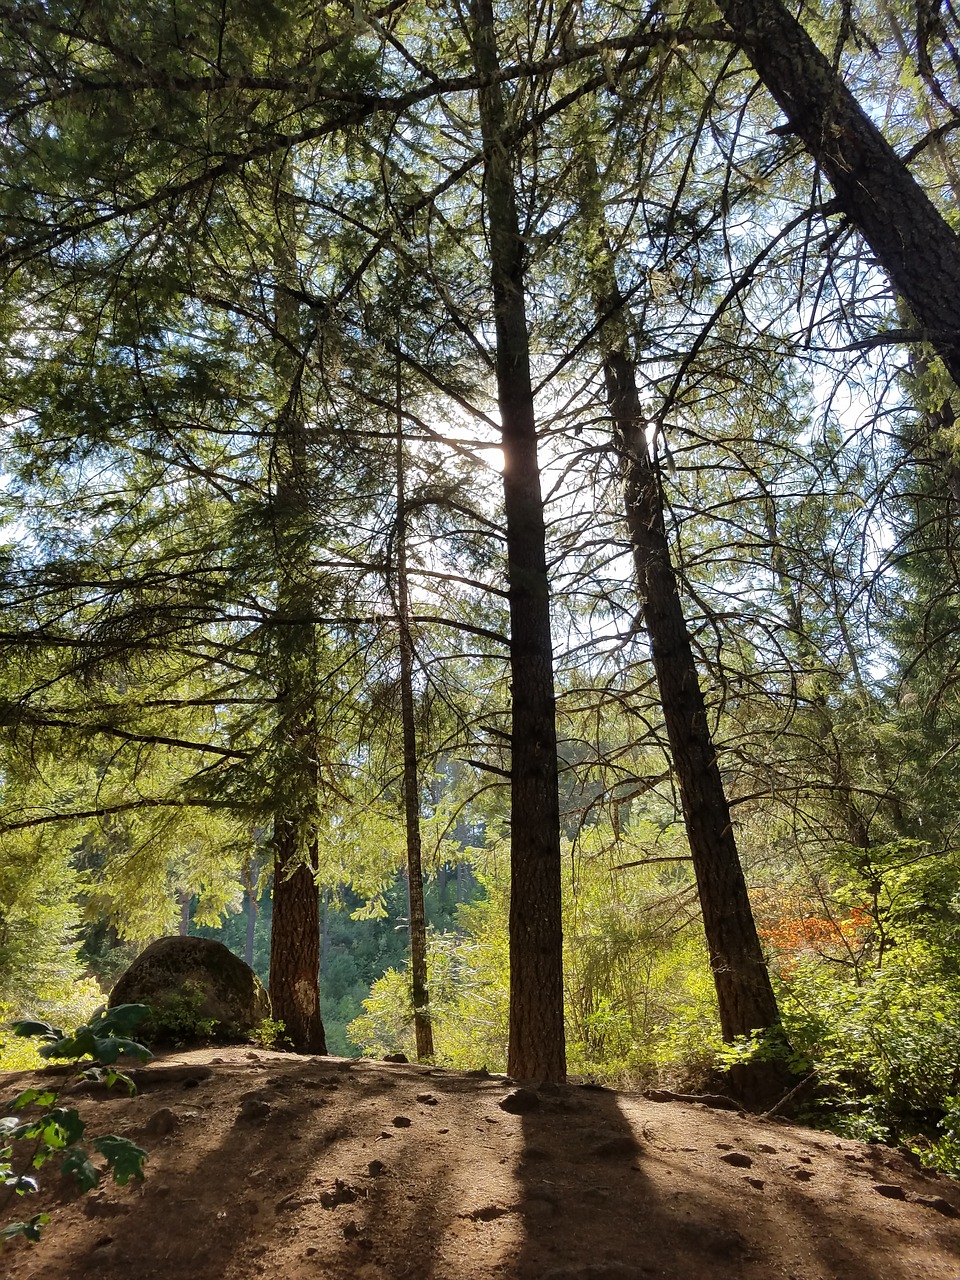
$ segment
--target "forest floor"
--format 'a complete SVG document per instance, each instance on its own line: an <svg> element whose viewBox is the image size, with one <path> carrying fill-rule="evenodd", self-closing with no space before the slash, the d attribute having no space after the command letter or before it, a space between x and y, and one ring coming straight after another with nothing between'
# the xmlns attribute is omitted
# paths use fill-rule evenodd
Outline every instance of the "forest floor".
<svg viewBox="0 0 960 1280"><path fill-rule="evenodd" d="M220 1280L251 1280L267 1274L297 1280L682 1280L959 1280L960 1183L919 1173L900 1152L707 1105L574 1085L520 1091L506 1078L373 1061L287 1055L243 1046L171 1054L138 1071L138 1095L81 1094L74 1100L92 1136L109 1131L129 1136L149 1151L145 1182L79 1194L46 1165L45 1189L8 1207L4 1219L49 1208L53 1217L38 1245L18 1239L0 1251L3 1280ZM0 1077L4 1099L30 1082L22 1075Z"/></svg>

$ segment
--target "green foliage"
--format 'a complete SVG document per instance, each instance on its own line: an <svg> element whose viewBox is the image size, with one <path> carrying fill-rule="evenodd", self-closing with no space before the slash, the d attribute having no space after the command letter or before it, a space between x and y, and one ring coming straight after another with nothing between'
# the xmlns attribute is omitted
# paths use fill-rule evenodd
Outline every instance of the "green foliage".
<svg viewBox="0 0 960 1280"><path fill-rule="evenodd" d="M688 846L677 827L656 824L638 816L618 837L602 822L580 832L575 848L575 875L565 885L564 920L568 1059L571 1072L593 1078L636 1083L683 1070L695 1075L706 1067L718 1038L716 1000L701 929L691 901L691 872L684 860ZM678 861L644 865L647 858L671 859Z"/></svg>
<svg viewBox="0 0 960 1280"><path fill-rule="evenodd" d="M918 944L901 946L888 963L865 974L859 982L839 977L835 970L808 956L797 960L788 981L781 981L780 994L785 1029L798 1065L814 1072L817 1098L807 1118L848 1136L865 1140L915 1143L933 1153L939 1140L948 1141L955 1098L960 1079L960 982L943 972L928 949Z"/></svg>
<svg viewBox="0 0 960 1280"><path fill-rule="evenodd" d="M251 1037L254 1042L265 1048L276 1048L284 1043L285 1028L283 1022L270 1018L265 1018L254 1028Z"/></svg>
<svg viewBox="0 0 960 1280"><path fill-rule="evenodd" d="M467 1069L481 1063L493 1070L505 1069L508 1022L508 953L507 922L508 902L502 881L496 874L478 874L477 880L482 895L455 908L455 930L430 928L427 940L429 1006L437 1064ZM393 967L373 983L360 1014L347 1028L348 1035L365 1053L404 1052L412 1061L416 1056L411 985L406 971Z"/></svg>
<svg viewBox="0 0 960 1280"><path fill-rule="evenodd" d="M151 1011L145 1005L127 1004L108 1009L98 1010L88 1024L78 1027L72 1035L65 1035L63 1031L41 1021L21 1020L12 1023L12 1029L17 1036L34 1038L40 1042L40 1056L45 1059L67 1060L76 1063L90 1057L99 1066L110 1066L123 1056L139 1057L142 1061L152 1055L142 1045L129 1038L129 1033L148 1018Z"/></svg>
<svg viewBox="0 0 960 1280"><path fill-rule="evenodd" d="M689 871L650 866L617 871L614 866L654 847L661 856L683 847L675 832L665 837L660 829L640 822L618 841L604 826L580 834L576 880L566 883L564 913L568 1068L575 1075L634 1084L663 1076L694 1075L709 1068L717 1041L715 994L695 915L687 928L676 928L677 911L689 889ZM493 845L484 856L484 872L478 873L483 896L456 909L455 931L432 930L428 936L428 984L437 1063L453 1067L505 1069L509 1015L509 894L504 847ZM413 1014L406 972L394 968L373 984L362 1013L348 1028L349 1035L369 1054L400 1051L415 1057Z"/></svg>
<svg viewBox="0 0 960 1280"><path fill-rule="evenodd" d="M151 1036L157 1040L173 1044L209 1039L222 1029L215 1019L202 1016L200 1011L206 995L201 983L187 981L177 992L169 992L164 995L163 1003L150 1007L148 1026Z"/></svg>
<svg viewBox="0 0 960 1280"><path fill-rule="evenodd" d="M128 1139L110 1133L85 1141L86 1123L75 1109L56 1105L65 1082L77 1079L103 1081L108 1087L120 1082L133 1092L133 1082L114 1065L122 1058L132 1057L142 1061L152 1056L144 1046L128 1037L150 1012L143 1005L124 1005L100 1012L70 1035L46 1022L25 1019L12 1024L15 1035L40 1041L40 1053L43 1058L69 1062L65 1079L55 1085L24 1090L6 1104L6 1110L13 1113L38 1112L26 1119L14 1113L0 1117L0 1185L7 1190L7 1200L39 1191L39 1180L25 1169L38 1170L56 1158L62 1175L74 1178L83 1193L97 1186L102 1174L91 1158L91 1149L102 1157L116 1184L125 1186L131 1178L142 1180L146 1152ZM35 1242L50 1215L38 1214L26 1219L13 1221L0 1228L0 1240L20 1235Z"/></svg>

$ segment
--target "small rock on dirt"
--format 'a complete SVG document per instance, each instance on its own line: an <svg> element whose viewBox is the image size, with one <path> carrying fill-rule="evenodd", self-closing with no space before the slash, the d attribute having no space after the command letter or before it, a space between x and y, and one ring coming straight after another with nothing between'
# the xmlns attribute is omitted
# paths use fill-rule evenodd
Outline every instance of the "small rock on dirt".
<svg viewBox="0 0 960 1280"><path fill-rule="evenodd" d="M512 1091L499 1101L498 1106L504 1111L514 1114L527 1114L540 1108L540 1099L535 1089L521 1087Z"/></svg>
<svg viewBox="0 0 960 1280"><path fill-rule="evenodd" d="M151 1136L165 1136L174 1132L178 1123L178 1118L170 1108L162 1107L152 1113L144 1127L144 1132Z"/></svg>
<svg viewBox="0 0 960 1280"><path fill-rule="evenodd" d="M236 1122L247 1121L257 1121L264 1120L271 1114L271 1108L268 1102L261 1099L248 1097L242 1100Z"/></svg>
<svg viewBox="0 0 960 1280"><path fill-rule="evenodd" d="M398 1064L405 1064L409 1062L408 1056L401 1052L394 1053L385 1055L382 1060L386 1062Z"/></svg>
<svg viewBox="0 0 960 1280"><path fill-rule="evenodd" d="M396 1128L403 1128L410 1127L411 1123L412 1123L410 1117L403 1115L398 1115L393 1118L392 1123Z"/></svg>
<svg viewBox="0 0 960 1280"><path fill-rule="evenodd" d="M368 1176L373 1177L380 1177L385 1173L387 1167L384 1162L378 1159L373 1159L368 1164Z"/></svg>
<svg viewBox="0 0 960 1280"><path fill-rule="evenodd" d="M956 1209L954 1205L942 1197L936 1196L916 1196L913 1201L922 1206L940 1213L947 1217L954 1218L960 1217L960 1212Z"/></svg>
<svg viewBox="0 0 960 1280"><path fill-rule="evenodd" d="M339 1178L334 1181L333 1187L321 1193L318 1199L322 1207L326 1209L331 1209L343 1204L353 1203L359 1198L367 1195L366 1189L353 1187Z"/></svg>
<svg viewBox="0 0 960 1280"><path fill-rule="evenodd" d="M906 1199L903 1187L897 1184L875 1184L873 1190L878 1194L887 1198L899 1200Z"/></svg>
<svg viewBox="0 0 960 1280"><path fill-rule="evenodd" d="M438 1105L438 1099L432 1093L424 1092L416 1095L416 1101L424 1105L433 1106Z"/></svg>
<svg viewBox="0 0 960 1280"><path fill-rule="evenodd" d="M748 1168L752 1166L753 1162L752 1158L746 1153L738 1151L729 1151L719 1157L722 1161L734 1167L744 1168Z"/></svg>

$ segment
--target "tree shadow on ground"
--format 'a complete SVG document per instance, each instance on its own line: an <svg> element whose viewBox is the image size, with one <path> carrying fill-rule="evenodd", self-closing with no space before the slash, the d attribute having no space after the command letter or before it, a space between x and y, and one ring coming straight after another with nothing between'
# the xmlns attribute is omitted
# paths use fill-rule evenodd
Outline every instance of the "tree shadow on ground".
<svg viewBox="0 0 960 1280"><path fill-rule="evenodd" d="M604 1089L564 1086L539 1090L539 1105L523 1115L523 1147L517 1170L525 1237L510 1280L715 1280L791 1276L798 1280L880 1280L912 1275L909 1259L896 1257L896 1245L917 1237L917 1210L911 1226L884 1223L887 1210L879 1197L866 1214L816 1194L816 1162L839 1159L827 1137L791 1127L760 1126L753 1116L723 1114L721 1129L714 1124L696 1129L698 1146L676 1146L676 1126L658 1124L658 1106ZM956 1228L939 1219L944 1229L943 1248L960 1259ZM886 1253L876 1237L889 1230L891 1250ZM938 1215L926 1213L933 1231Z"/></svg>

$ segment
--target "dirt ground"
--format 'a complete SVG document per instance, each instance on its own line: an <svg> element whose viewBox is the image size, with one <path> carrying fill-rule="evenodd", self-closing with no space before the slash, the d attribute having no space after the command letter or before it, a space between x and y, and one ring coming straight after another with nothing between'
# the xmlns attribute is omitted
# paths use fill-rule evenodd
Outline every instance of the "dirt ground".
<svg viewBox="0 0 960 1280"><path fill-rule="evenodd" d="M41 1195L20 1199L2 1219L49 1208L54 1215L39 1245L17 1240L0 1251L3 1280L218 1280L252 1280L265 1274L297 1280L679 1280L960 1280L960 1183L920 1174L897 1152L715 1107L575 1085L518 1091L506 1078L366 1060L305 1057L234 1046L170 1055L140 1070L138 1096L80 1094L75 1101L93 1135L113 1131L133 1138L149 1151L145 1182L123 1188L108 1184L82 1197L48 1168ZM29 1077L0 1077L0 1099L26 1087Z"/></svg>

